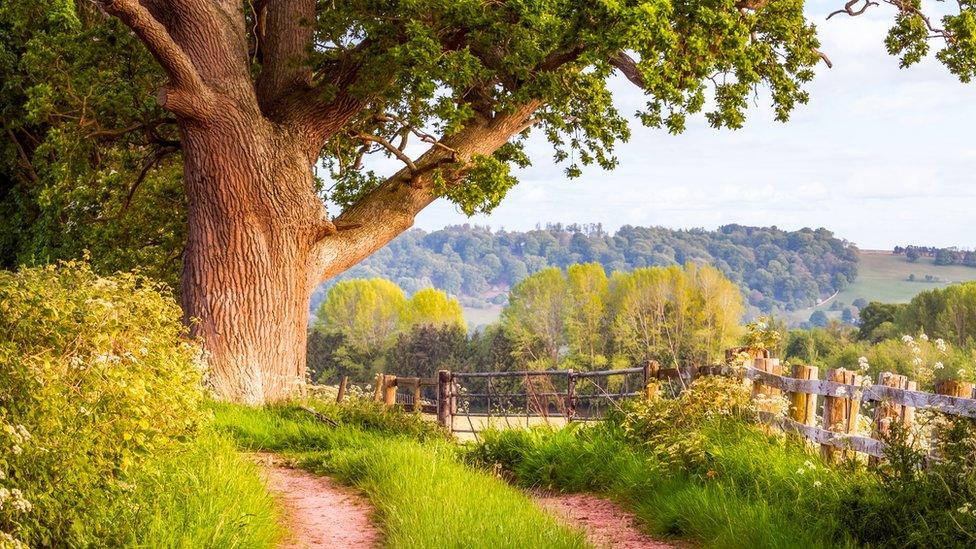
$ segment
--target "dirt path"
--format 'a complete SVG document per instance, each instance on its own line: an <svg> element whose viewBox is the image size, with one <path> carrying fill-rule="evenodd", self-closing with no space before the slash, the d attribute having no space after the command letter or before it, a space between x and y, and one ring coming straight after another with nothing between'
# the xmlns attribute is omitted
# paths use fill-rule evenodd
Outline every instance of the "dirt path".
<svg viewBox="0 0 976 549"><path fill-rule="evenodd" d="M350 488L340 485L331 478L284 466L280 459L272 454L253 454L254 459L260 466L269 488L281 502L286 512L291 538L281 545L281 549L330 548L380 548L382 537L378 529L370 520L372 509L367 500Z"/></svg>
<svg viewBox="0 0 976 549"><path fill-rule="evenodd" d="M554 494L538 492L533 494L534 500L541 506L559 517L569 525L578 527L585 531L587 540L597 548L628 549L672 549L680 546L654 540L641 532L633 515L625 511L614 502L590 494Z"/></svg>

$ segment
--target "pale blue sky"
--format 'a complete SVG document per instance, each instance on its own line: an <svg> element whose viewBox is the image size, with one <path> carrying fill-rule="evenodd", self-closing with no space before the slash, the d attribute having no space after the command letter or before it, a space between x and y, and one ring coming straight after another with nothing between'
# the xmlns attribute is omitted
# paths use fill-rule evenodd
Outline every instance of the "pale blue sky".
<svg viewBox="0 0 976 549"><path fill-rule="evenodd" d="M722 224L776 225L782 228L825 227L864 248L885 248L906 243L976 247L976 171L976 143L972 131L976 122L976 84L961 84L932 57L913 69L899 70L897 59L887 55L882 42L893 12L884 5L859 18L837 17L825 22L825 14L843 4L843 0L808 2L807 8L834 68L818 67L809 104L797 108L788 124L775 123L771 110L764 104L752 109L744 130L712 130L701 118L691 121L686 132L678 137L632 123L632 140L619 148L620 167L610 173L590 167L579 180L567 180L542 139L533 139L529 149L535 165L518 173L521 183L491 215L468 218L451 204L440 200L418 216L416 226L430 230L465 222L522 230L546 222L602 223L611 230L623 224L713 228ZM622 80L614 83L622 113L633 113L642 102L641 93Z"/></svg>

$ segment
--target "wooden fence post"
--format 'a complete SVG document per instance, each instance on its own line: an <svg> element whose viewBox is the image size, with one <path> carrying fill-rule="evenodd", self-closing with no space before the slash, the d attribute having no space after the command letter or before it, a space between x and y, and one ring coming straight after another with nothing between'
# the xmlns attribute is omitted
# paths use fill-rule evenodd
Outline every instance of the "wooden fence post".
<svg viewBox="0 0 976 549"><path fill-rule="evenodd" d="M761 400L766 400L773 399L782 395L782 390L764 384L754 379L753 383L752 396L754 400L762 394ZM778 358L754 358L753 363L756 370L762 371L778 375L782 375L782 366ZM757 407L761 410L771 412L775 412L775 405L771 402L760 403Z"/></svg>
<svg viewBox="0 0 976 549"><path fill-rule="evenodd" d="M903 406L901 418L903 427L910 430L914 423L915 407ZM911 380L906 383L905 389L911 391L916 391L918 388L917 381L911 381Z"/></svg>
<svg viewBox="0 0 976 549"><path fill-rule="evenodd" d="M393 407L396 403L397 383L396 376L392 375L385 376L384 387L384 405L387 407Z"/></svg>
<svg viewBox="0 0 976 549"><path fill-rule="evenodd" d="M418 412L422 410L422 402L421 379L418 377L413 389L413 411Z"/></svg>
<svg viewBox="0 0 976 549"><path fill-rule="evenodd" d="M798 392L796 393L790 393L790 416L794 421L810 426L816 426L817 399L817 395ZM818 367L802 365L794 365L792 368L792 376L797 379L812 380L818 379Z"/></svg>
<svg viewBox="0 0 976 549"><path fill-rule="evenodd" d="M375 377L375 384L373 398L374 402L381 402L383 396L385 376L383 373L377 373Z"/></svg>
<svg viewBox="0 0 976 549"><path fill-rule="evenodd" d="M827 370L827 380L848 385L850 386L840 389L836 395L825 397L824 402L823 416L824 428L830 431L840 433L851 433L856 431L856 424L860 406L860 399L851 398L861 378L852 371L841 368ZM825 443L822 447L822 454L829 459L835 459L840 455L838 449Z"/></svg>
<svg viewBox="0 0 976 549"><path fill-rule="evenodd" d="M885 436L890 432L891 423L901 421L904 413L901 405L887 400L878 403L875 409L872 438L879 440L884 440ZM907 387L908 381L906 376L897 374L890 372L881 372L878 376L878 385L883 386L903 389ZM880 458L873 456L869 456L869 463L874 464L878 463Z"/></svg>
<svg viewBox="0 0 976 549"><path fill-rule="evenodd" d="M452 379L451 372L447 370L438 370L437 407L437 413L438 423L443 427L449 430L452 429L451 399L452 387Z"/></svg>
<svg viewBox="0 0 976 549"><path fill-rule="evenodd" d="M660 370L660 366L658 362L653 360L647 360L643 366L642 378L643 382L643 388L642 392L645 398L649 399L654 397L657 391L657 387L655 384L652 389L651 383L652 379L657 379Z"/></svg>
<svg viewBox="0 0 976 549"><path fill-rule="evenodd" d="M935 383L934 392L938 394L956 397L969 398L973 398L973 392L974 386L972 383L955 380L937 380Z"/></svg>
<svg viewBox="0 0 976 549"><path fill-rule="evenodd" d="M336 401L337 403L341 403L343 399L345 394L348 381L348 376L343 376L340 382L337 394Z"/></svg>
<svg viewBox="0 0 976 549"><path fill-rule="evenodd" d="M576 379L573 370L569 369L567 372L567 390L565 402L565 413L567 422L571 422L575 414L576 405L575 388Z"/></svg>

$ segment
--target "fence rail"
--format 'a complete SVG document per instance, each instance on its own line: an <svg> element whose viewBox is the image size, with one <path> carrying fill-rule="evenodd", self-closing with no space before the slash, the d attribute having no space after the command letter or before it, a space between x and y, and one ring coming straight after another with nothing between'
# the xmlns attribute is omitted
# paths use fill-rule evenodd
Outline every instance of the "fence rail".
<svg viewBox="0 0 976 549"><path fill-rule="evenodd" d="M620 399L651 395L658 387L651 380L671 380L680 387L703 375L739 376L751 386L759 420L782 430L796 433L821 446L828 458L857 451L877 459L884 456L886 445L883 441L894 422L910 428L913 424L916 410L927 409L954 416L976 418L976 401L973 384L959 381L939 381L934 392L917 391L917 383L902 375L883 371L874 384L865 383L865 378L850 370L832 369L820 380L817 367L796 365L787 376L778 360L763 352L751 352L742 369L724 365L698 367L662 368L652 360L640 367L613 370L579 372L567 370L489 372L456 372L441 370L436 378L403 377L378 374L373 398L388 405L437 414L438 422L452 432L477 434L480 430L471 418L486 418L487 424L494 418L525 418L527 422L534 418L563 418L567 421L586 421L599 418L601 409ZM773 413L773 404L780 396L789 400L789 414ZM873 423L870 437L858 432L859 418L869 416ZM469 428L457 427L454 419L466 415ZM727 362L745 350L732 348L726 354ZM618 389L610 390L610 378L621 376ZM513 400L525 404L518 413L511 408ZM633 388L627 377L639 376L638 386ZM557 381L565 388L557 388L552 381ZM424 400L425 389L430 398ZM599 378L606 380L601 387Z"/></svg>
<svg viewBox="0 0 976 549"><path fill-rule="evenodd" d="M936 383L934 393L917 390L917 383L902 375L886 372L880 373L875 384L868 383L865 377L846 369L831 369L826 372L826 379L819 379L817 367L794 366L790 376L783 375L779 359L759 357L745 361L744 378L753 381L753 397L759 397L759 420L784 430L794 432L820 445L825 456L834 457L851 451L866 454L875 459L884 457L886 445L883 440L895 423L910 429L915 420L915 411L919 409L933 410L952 416L976 418L976 402L973 383L945 379ZM788 418L762 409L764 397L788 396L790 404ZM862 402L874 405L871 436L857 433L858 419L862 414ZM819 407L817 397L823 397Z"/></svg>

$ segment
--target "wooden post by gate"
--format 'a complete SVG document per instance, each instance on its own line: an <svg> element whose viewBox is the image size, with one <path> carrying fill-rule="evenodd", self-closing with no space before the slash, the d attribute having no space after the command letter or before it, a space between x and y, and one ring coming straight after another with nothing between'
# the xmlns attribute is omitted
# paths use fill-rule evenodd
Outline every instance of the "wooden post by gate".
<svg viewBox="0 0 976 549"><path fill-rule="evenodd" d="M575 414L576 405L575 394L575 386L576 380L573 369L569 369L567 372L567 389L564 406L565 406L565 414L567 421L572 421Z"/></svg>
<svg viewBox="0 0 976 549"><path fill-rule="evenodd" d="M345 394L348 381L348 376L343 376L340 383L337 394L336 401L337 403L341 403L343 399Z"/></svg>
<svg viewBox="0 0 976 549"><path fill-rule="evenodd" d="M643 381L642 390L643 396L648 399L652 398L656 395L658 387L655 383L652 385L651 381L658 378L657 377L660 370L660 366L658 362L653 360L648 360L643 364L642 381Z"/></svg>
<svg viewBox="0 0 976 549"><path fill-rule="evenodd" d="M449 370L438 370L437 400L437 416L438 422L443 428L452 429L453 423L452 403L453 397L453 384L452 375Z"/></svg>

